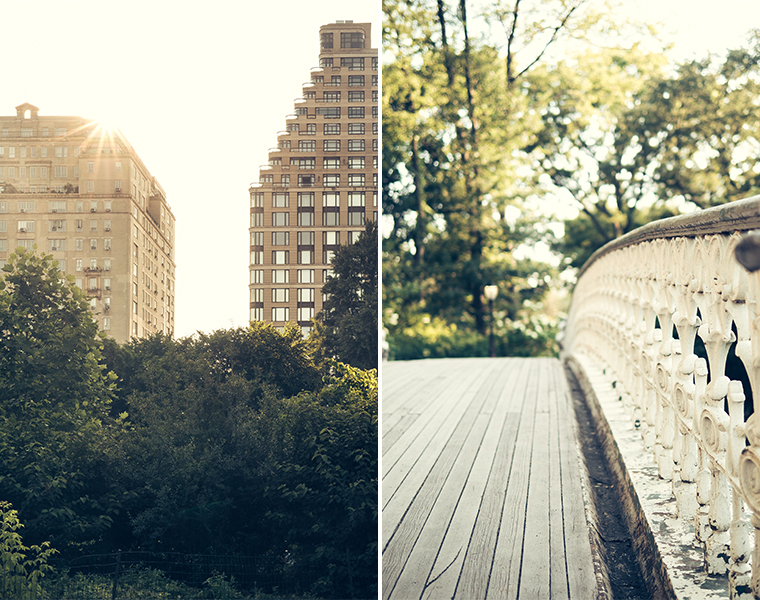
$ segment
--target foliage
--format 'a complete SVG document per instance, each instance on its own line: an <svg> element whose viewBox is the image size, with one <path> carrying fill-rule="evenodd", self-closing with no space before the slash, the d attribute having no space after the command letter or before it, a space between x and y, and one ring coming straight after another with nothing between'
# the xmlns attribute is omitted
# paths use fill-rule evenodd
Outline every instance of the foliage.
<svg viewBox="0 0 760 600"><path fill-rule="evenodd" d="M101 341L84 296L71 280L63 279L51 256L34 254L21 249L9 256L0 281L0 461L3 467L0 476L0 496L14 504L26 524L29 538L37 543L47 537L58 548L96 536L107 528L117 509L118 501L106 484L110 441L119 424L110 417L109 409L113 393L113 377L101 364Z"/></svg>
<svg viewBox="0 0 760 600"><path fill-rule="evenodd" d="M346 363L362 369L377 368L378 356L378 308L378 230L376 221L367 221L365 229L354 244L341 246L336 252L332 261L333 274L321 289L326 298L320 318L324 327L324 345L326 352Z"/></svg>
<svg viewBox="0 0 760 600"><path fill-rule="evenodd" d="M268 495L273 501L269 516L280 530L285 532L289 550L295 555L307 553L310 568L325 573L313 591L331 597L344 597L355 593L362 597L374 597L377 593L377 583L374 577L377 563L378 471L377 449L378 407L377 375L375 371L365 371L340 363L332 363L335 375L326 379L326 385L318 394L304 393L286 402L283 413L293 437L290 451L276 466L275 483L268 488Z"/></svg>
<svg viewBox="0 0 760 600"><path fill-rule="evenodd" d="M613 239L649 221L679 213L684 209L703 208L749 196L760 191L760 172L753 157L760 142L760 125L754 115L760 84L760 33L755 32L751 48L731 51L722 62L712 58L690 61L667 71L662 56L641 51L638 47L613 49L562 62L552 71L539 71L535 77L557 81L543 114L544 126L531 153L544 172L544 190L570 202L580 213L565 224L565 234L553 247L566 256L570 265L580 267L594 250Z"/></svg>
<svg viewBox="0 0 760 600"><path fill-rule="evenodd" d="M52 571L52 567L48 564L48 560L57 552L47 542L29 547L24 545L19 531L24 525L19 521L17 513L8 502L0 501L0 598L14 598L20 600L41 598L42 579Z"/></svg>

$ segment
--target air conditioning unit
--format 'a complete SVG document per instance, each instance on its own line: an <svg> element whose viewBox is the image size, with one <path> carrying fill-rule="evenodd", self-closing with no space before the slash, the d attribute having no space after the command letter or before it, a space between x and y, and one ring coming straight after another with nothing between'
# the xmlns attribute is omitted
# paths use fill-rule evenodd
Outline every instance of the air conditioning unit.
<svg viewBox="0 0 760 600"><path fill-rule="evenodd" d="M51 227L51 231L55 232L57 231L57 227Z"/></svg>
<svg viewBox="0 0 760 600"><path fill-rule="evenodd" d="M111 208L109 207L108 206L105 210L105 212L111 212Z"/></svg>
<svg viewBox="0 0 760 600"><path fill-rule="evenodd" d="M17 230L21 233L26 233L26 228L19 228L19 230Z"/></svg>
<svg viewBox="0 0 760 600"><path fill-rule="evenodd" d="M26 209L22 208L20 208L19 211L21 213L25 213L26 211Z"/></svg>
<svg viewBox="0 0 760 600"><path fill-rule="evenodd" d="M105 227L104 229L105 231L109 231L112 229L109 227Z"/></svg>
<svg viewBox="0 0 760 600"><path fill-rule="evenodd" d="M57 209L53 208L52 210L51 208L51 213L57 213L58 211Z"/></svg>
<svg viewBox="0 0 760 600"><path fill-rule="evenodd" d="M96 209L95 207L91 207L90 211L94 213L95 211L96 213Z"/></svg>

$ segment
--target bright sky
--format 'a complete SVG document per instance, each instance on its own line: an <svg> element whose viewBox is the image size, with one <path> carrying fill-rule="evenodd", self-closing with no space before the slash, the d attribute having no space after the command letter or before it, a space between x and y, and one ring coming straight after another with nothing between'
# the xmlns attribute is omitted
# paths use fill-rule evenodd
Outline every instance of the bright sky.
<svg viewBox="0 0 760 600"><path fill-rule="evenodd" d="M2 8L4 72L0 86L0 115L15 115L14 107L27 101L40 108L40 116L71 115L107 120L119 128L164 189L176 219L176 337L248 324L248 185L258 179L258 166L267 162L267 149L276 146L276 132L285 129L285 116L294 112L294 100L301 95L301 84L310 79L310 69L318 64L318 27L337 20L372 23L372 47L379 47L379 3L375 0L296 0L265 2L261 0L132 0L120 3L104 0L38 0L32 3L7 1Z"/></svg>

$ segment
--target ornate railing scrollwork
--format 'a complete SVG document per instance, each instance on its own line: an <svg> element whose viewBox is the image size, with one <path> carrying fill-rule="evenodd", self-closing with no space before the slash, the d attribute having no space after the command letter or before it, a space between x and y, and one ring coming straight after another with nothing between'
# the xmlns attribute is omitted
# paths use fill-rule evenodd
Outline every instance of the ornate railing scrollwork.
<svg viewBox="0 0 760 600"><path fill-rule="evenodd" d="M760 596L760 234L747 232L760 228L760 196L696 213L652 223L613 242L594 254L579 274L563 343L566 355L586 356L614 375L616 392L631 420L631 427L641 434L643 446L652 453L660 478L671 482L678 517L694 524L695 542L703 547L705 570L712 575L727 575L732 598Z"/></svg>

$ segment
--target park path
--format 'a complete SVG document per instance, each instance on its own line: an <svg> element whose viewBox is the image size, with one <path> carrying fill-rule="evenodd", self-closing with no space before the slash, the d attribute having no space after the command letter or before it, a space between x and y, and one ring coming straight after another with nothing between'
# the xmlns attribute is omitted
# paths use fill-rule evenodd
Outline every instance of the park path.
<svg viewBox="0 0 760 600"><path fill-rule="evenodd" d="M577 426L561 362L551 358L464 358L382 363L382 595L384 600L445 599L591 599L598 596L585 507L582 470L578 451Z"/></svg>

